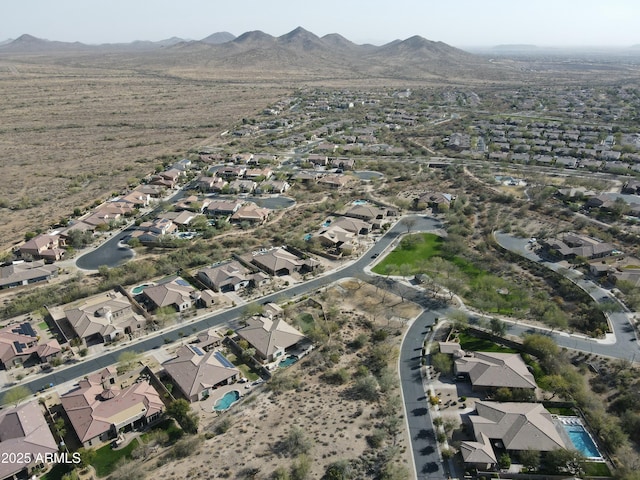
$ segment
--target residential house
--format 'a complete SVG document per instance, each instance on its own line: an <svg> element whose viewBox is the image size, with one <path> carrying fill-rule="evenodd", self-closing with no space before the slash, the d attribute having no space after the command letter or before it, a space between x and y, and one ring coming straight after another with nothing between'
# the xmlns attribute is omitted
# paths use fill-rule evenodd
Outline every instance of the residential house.
<svg viewBox="0 0 640 480"><path fill-rule="evenodd" d="M145 317L135 312L133 305L129 302L128 298L119 292L111 291L90 297L63 306L48 307L49 313L60 329L67 338L79 337L86 345L98 343L108 343L122 338L126 335L134 334L143 330L146 325Z"/></svg>
<svg viewBox="0 0 640 480"><path fill-rule="evenodd" d="M180 178L183 174L183 172L179 170L172 168L151 177L149 184L163 187L172 189L176 187Z"/></svg>
<svg viewBox="0 0 640 480"><path fill-rule="evenodd" d="M210 200L207 198L200 199L197 195L191 195L179 201L173 206L176 211L187 210L192 212L201 213L209 206Z"/></svg>
<svg viewBox="0 0 640 480"><path fill-rule="evenodd" d="M252 224L263 224L267 219L270 213L269 209L260 207L254 203L248 202L240 207L230 218L230 222L237 223L248 222Z"/></svg>
<svg viewBox="0 0 640 480"><path fill-rule="evenodd" d="M339 217L332 222L331 226L340 228L352 233L359 235L368 235L373 227L370 223L356 218L348 217Z"/></svg>
<svg viewBox="0 0 640 480"><path fill-rule="evenodd" d="M0 463L0 479L31 478L33 470L38 467L45 467L49 462L41 460L58 453L58 445L51 432L42 410L36 401L32 401L12 408L6 408L0 412L0 458L5 460Z"/></svg>
<svg viewBox="0 0 640 480"><path fill-rule="evenodd" d="M284 181L276 180L271 179L260 184L257 189L257 192L262 193L283 193L289 190L291 186L288 182Z"/></svg>
<svg viewBox="0 0 640 480"><path fill-rule="evenodd" d="M136 187L134 191L144 195L148 195L151 198L158 199L162 197L164 193L164 188L160 187L162 186L144 184Z"/></svg>
<svg viewBox="0 0 640 480"><path fill-rule="evenodd" d="M145 288L140 294L142 302L148 306L149 310L157 310L158 308L169 307L175 308L178 312L182 312L192 307L193 303L197 298L197 291L189 282L178 276L173 276L156 285Z"/></svg>
<svg viewBox="0 0 640 480"><path fill-rule="evenodd" d="M320 154L310 154L308 157L308 162L316 166L327 166L328 164L328 158L326 155Z"/></svg>
<svg viewBox="0 0 640 480"><path fill-rule="evenodd" d="M9 326L0 330L0 368L7 370L15 366L21 365L30 357L38 343L38 339L33 329L29 323L25 323L15 326Z"/></svg>
<svg viewBox="0 0 640 480"><path fill-rule="evenodd" d="M147 244L151 244L160 242L164 236L174 233L178 230L178 226L169 219L167 218L157 218L155 220L144 222L139 225L138 230L134 231L131 236L139 239L141 243Z"/></svg>
<svg viewBox="0 0 640 480"><path fill-rule="evenodd" d="M420 196L417 200L417 205L422 204L427 206L432 209L441 211L449 208L454 199L453 194L445 193L435 192L433 193L426 193Z"/></svg>
<svg viewBox="0 0 640 480"><path fill-rule="evenodd" d="M311 259L302 259L281 247L277 247L263 252L259 252L253 256L251 263L271 275L276 276L290 275L296 272L313 271L318 265L318 261Z"/></svg>
<svg viewBox="0 0 640 480"><path fill-rule="evenodd" d="M225 180L220 177L200 176L196 181L195 185L198 190L205 192L219 192L228 184Z"/></svg>
<svg viewBox="0 0 640 480"><path fill-rule="evenodd" d="M34 259L43 259L49 261L56 261L62 259L65 253L65 251L60 247L64 247L64 242L59 235L41 234L25 242L19 249L20 253L23 257L28 256Z"/></svg>
<svg viewBox="0 0 640 480"><path fill-rule="evenodd" d="M273 175L273 171L269 168L254 168L248 169L245 173L245 178L249 180L259 181L260 180L268 180Z"/></svg>
<svg viewBox="0 0 640 480"><path fill-rule="evenodd" d="M338 157L336 158L331 158L329 161L331 166L338 169L345 170L354 170L355 166L355 161L353 158L343 157Z"/></svg>
<svg viewBox="0 0 640 480"><path fill-rule="evenodd" d="M296 173L291 177L292 181L297 181L303 184L309 184L318 182L319 174L316 172L303 170Z"/></svg>
<svg viewBox="0 0 640 480"><path fill-rule="evenodd" d="M189 225L197 215L197 214L191 211L187 210L177 211L160 213L158 218L163 219L169 220L175 225L182 230L187 229Z"/></svg>
<svg viewBox="0 0 640 480"><path fill-rule="evenodd" d="M238 179L243 177L246 171L246 167L242 166L226 165L221 168L217 170L216 175L225 179L228 180Z"/></svg>
<svg viewBox="0 0 640 480"><path fill-rule="evenodd" d="M566 233L560 238L553 238L540 241L548 250L556 252L557 254L566 259L581 257L588 259L601 258L611 255L615 251L615 247L609 243L600 241L583 235L579 235L571 233ZM590 202L597 197L593 197L588 201Z"/></svg>
<svg viewBox="0 0 640 480"><path fill-rule="evenodd" d="M456 375L463 375L469 378L474 391L481 390L491 391L501 387L534 391L538 387L532 374L529 370L519 354L484 352L467 352L464 356L460 356L454 360L454 368Z"/></svg>
<svg viewBox="0 0 640 480"><path fill-rule="evenodd" d="M185 172L191 169L192 165L192 161L186 158L184 158L173 164L171 168L183 172Z"/></svg>
<svg viewBox="0 0 640 480"><path fill-rule="evenodd" d="M346 230L336 225L332 225L327 228L322 230L315 235L322 246L347 251L352 251L355 247L357 243L356 234Z"/></svg>
<svg viewBox="0 0 640 480"><path fill-rule="evenodd" d="M307 338L303 334L279 317L271 318L264 316L254 316L247 321L247 325L237 331L238 336L248 342L256 350L256 357L268 363L275 361L285 355L287 351L293 349Z"/></svg>
<svg viewBox="0 0 640 480"><path fill-rule="evenodd" d="M229 192L234 193L250 193L254 192L257 186L256 182L252 180L235 179L230 182L228 186Z"/></svg>
<svg viewBox="0 0 640 480"><path fill-rule="evenodd" d="M331 188L338 189L342 188L349 184L353 179L354 177L346 175L336 174L329 175L324 175L318 179L318 184Z"/></svg>
<svg viewBox="0 0 640 480"><path fill-rule="evenodd" d="M85 448L94 447L117 437L120 431L130 431L141 428L158 420L164 409L164 405L158 393L148 380L141 378L130 386L124 388L119 385L116 368L108 367L103 370L80 380L76 388L60 397L62 406L80 442Z"/></svg>
<svg viewBox="0 0 640 480"><path fill-rule="evenodd" d="M251 272L235 259L227 262L211 266L198 271L197 278L216 292L237 291L250 285L251 281Z"/></svg>
<svg viewBox="0 0 640 480"><path fill-rule="evenodd" d="M117 200L118 202L127 203L132 205L136 208L141 208L149 206L150 202L151 195L137 189L121 197Z"/></svg>
<svg viewBox="0 0 640 480"><path fill-rule="evenodd" d="M21 365L30 360L40 363L48 362L61 356L62 348L56 339L51 339L44 343L39 343L40 339L29 322L24 322L17 325L10 325L0 330L0 368L7 370L15 366Z"/></svg>
<svg viewBox="0 0 640 480"><path fill-rule="evenodd" d="M37 260L32 262L18 261L0 267L0 289L13 288L24 285L47 281L58 276L58 266L46 264L44 260Z"/></svg>
<svg viewBox="0 0 640 480"><path fill-rule="evenodd" d="M386 210L382 209L370 204L362 204L358 205L355 205L348 210L345 214L346 216L363 220L373 223L374 220L380 220L384 219L387 214Z"/></svg>
<svg viewBox="0 0 640 480"><path fill-rule="evenodd" d="M206 213L210 216L230 216L234 214L241 206L243 202L236 200L212 200L209 204L207 208Z"/></svg>
<svg viewBox="0 0 640 480"><path fill-rule="evenodd" d="M485 467L492 463L491 458L495 459L495 452L492 456L490 452L491 445L497 443L509 453L531 450L543 452L572 447L566 445L560 432L560 427L555 424L551 415L541 404L533 403L504 403L484 401L476 401L476 414L469 417L476 442L461 442L461 451L465 462L476 464Z"/></svg>
<svg viewBox="0 0 640 480"><path fill-rule="evenodd" d="M176 353L176 357L161 364L165 371L171 378L182 394L192 403L206 398L218 387L236 382L242 374L220 351L213 349L206 352L197 345L191 344L180 347Z"/></svg>

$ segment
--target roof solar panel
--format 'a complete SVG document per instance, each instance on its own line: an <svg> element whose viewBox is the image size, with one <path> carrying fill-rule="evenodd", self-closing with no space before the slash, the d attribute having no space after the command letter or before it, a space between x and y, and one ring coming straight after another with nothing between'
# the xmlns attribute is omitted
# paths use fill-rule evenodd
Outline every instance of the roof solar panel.
<svg viewBox="0 0 640 480"><path fill-rule="evenodd" d="M233 364L220 352L216 351L214 355L218 360L221 364L227 368L235 368Z"/></svg>

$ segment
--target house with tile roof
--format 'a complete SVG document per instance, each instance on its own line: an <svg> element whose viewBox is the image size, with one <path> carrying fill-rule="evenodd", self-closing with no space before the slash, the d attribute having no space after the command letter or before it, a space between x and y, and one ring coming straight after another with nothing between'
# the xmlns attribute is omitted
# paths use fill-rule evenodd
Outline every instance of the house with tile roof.
<svg viewBox="0 0 640 480"><path fill-rule="evenodd" d="M247 321L247 325L237 331L238 336L248 342L256 351L256 357L268 363L272 362L284 356L287 350L294 348L301 342L307 338L295 328L287 323L279 316L272 317L262 316L254 316Z"/></svg>
<svg viewBox="0 0 640 480"><path fill-rule="evenodd" d="M149 310L155 310L159 308L170 306L175 308L179 312L189 309L197 298L197 291L189 282L178 276L173 276L158 284L146 288L140 293L144 303L149 306Z"/></svg>
<svg viewBox="0 0 640 480"><path fill-rule="evenodd" d="M279 247L256 253L252 258L251 263L271 275L275 276L290 275L293 273L316 268L318 264L316 260L310 259L302 259L298 257L284 248Z"/></svg>
<svg viewBox="0 0 640 480"><path fill-rule="evenodd" d="M0 459L10 460L10 454L15 454L15 461L0 461L0 479L28 478L34 468L44 464L39 460L58 452L58 446L52 434L42 411L37 402L33 401L13 408L0 411Z"/></svg>
<svg viewBox="0 0 640 480"><path fill-rule="evenodd" d="M116 291L110 291L90 297L63 306L47 307L52 318L66 337L70 338L79 337L85 344L106 343L114 341L126 335L135 333L144 329L146 325L145 317L135 312L133 306L127 297Z"/></svg>
<svg viewBox="0 0 640 480"><path fill-rule="evenodd" d="M506 403L483 401L476 401L476 415L468 416L476 441L462 441L460 448L465 462L486 466L496 457L495 453L491 455L492 445L496 445L510 452L533 450L544 452L572 447L566 444L560 431L562 427L556 424L551 415L542 404L513 402Z"/></svg>
<svg viewBox="0 0 640 480"><path fill-rule="evenodd" d="M44 260L37 260L32 262L26 262L22 261L16 262L0 267L0 290L6 288L14 288L20 286L47 281L58 276L58 266L46 264Z"/></svg>
<svg viewBox="0 0 640 480"><path fill-rule="evenodd" d="M230 222L237 223L248 222L254 224L263 224L267 219L270 213L270 210L266 208L260 207L254 203L248 202L239 208L230 218Z"/></svg>
<svg viewBox="0 0 640 480"><path fill-rule="evenodd" d="M86 448L99 445L116 437L121 430L129 431L141 428L159 419L164 409L164 405L157 391L146 379L140 379L131 385L123 388L119 385L116 369L112 367L108 367L79 381L77 388L61 396L61 404L80 442Z"/></svg>
<svg viewBox="0 0 640 480"><path fill-rule="evenodd" d="M215 388L236 382L242 374L219 350L213 349L206 351L197 344L189 344L181 347L176 353L176 357L161 364L165 371L172 379L183 395L191 402L198 401L208 397Z"/></svg>
<svg viewBox="0 0 640 480"><path fill-rule="evenodd" d="M503 387L515 389L535 390L537 385L533 376L519 354L488 352L470 352L454 360L454 368L456 375L464 375L469 377L474 390L492 390Z"/></svg>
<svg viewBox="0 0 640 480"><path fill-rule="evenodd" d="M66 251L60 247L64 247L64 240L61 239L59 235L41 234L29 240L19 247L20 254L23 256L29 256L35 259L43 259L49 261L56 261L62 259Z"/></svg>
<svg viewBox="0 0 640 480"><path fill-rule="evenodd" d="M251 272L238 261L234 260L211 266L198 271L197 278L215 291L221 292L232 291L237 291L250 285L251 281Z"/></svg>
<svg viewBox="0 0 640 480"><path fill-rule="evenodd" d="M60 356L62 350L60 345L56 339L52 339L40 345L38 336L28 321L17 325L10 325L0 330L0 369L9 369L15 366L21 365L30 360L42 363L49 361Z"/></svg>

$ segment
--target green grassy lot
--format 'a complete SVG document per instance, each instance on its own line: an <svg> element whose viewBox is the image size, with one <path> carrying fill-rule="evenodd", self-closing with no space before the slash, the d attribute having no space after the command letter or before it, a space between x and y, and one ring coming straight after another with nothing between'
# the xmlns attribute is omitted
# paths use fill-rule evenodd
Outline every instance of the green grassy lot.
<svg viewBox="0 0 640 480"><path fill-rule="evenodd" d="M114 471L117 463L121 458L130 457L132 452L139 444L138 438L134 438L126 447L118 450L113 450L111 445L106 445L96 450L96 456L92 464L94 467L98 476L103 477L108 475Z"/></svg>
<svg viewBox="0 0 640 480"><path fill-rule="evenodd" d="M425 262L434 257L440 257L449 262L457 268L455 275L460 277L465 285L466 293L459 291L472 306L479 308L485 312L512 315L525 309L528 303L528 294L504 279L489 273L467 259L457 256L452 256L443 250L443 245L446 240L434 234L424 233L418 233L405 237L398 246L373 268L374 272L381 275L392 274L399 274L402 265L406 265L406 274L413 275L419 273L425 273Z"/></svg>
<svg viewBox="0 0 640 480"><path fill-rule="evenodd" d="M464 351L470 351L493 352L502 353L518 353L516 350L498 345L488 340L475 337L465 332L461 332L459 335L460 345Z"/></svg>
<svg viewBox="0 0 640 480"><path fill-rule="evenodd" d="M442 256L442 248L443 239L437 235L425 233L426 234L414 234L410 236L418 241L414 243L403 242L372 269L374 272L380 274L386 274L389 268L392 272L397 270L401 265L406 264L411 267L410 274L420 273L418 267L419 261L426 260L435 256Z"/></svg>
<svg viewBox="0 0 640 480"><path fill-rule="evenodd" d="M597 462L588 462L584 465L585 475L587 477L595 476L598 477L608 477L612 475L608 467L605 463Z"/></svg>

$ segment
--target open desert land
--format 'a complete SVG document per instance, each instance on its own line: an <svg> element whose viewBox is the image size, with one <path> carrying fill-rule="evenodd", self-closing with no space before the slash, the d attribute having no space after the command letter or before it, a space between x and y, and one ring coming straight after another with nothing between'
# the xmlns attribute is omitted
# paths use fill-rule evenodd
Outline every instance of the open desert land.
<svg viewBox="0 0 640 480"><path fill-rule="evenodd" d="M21 241L26 231L45 230L64 216L69 216L77 206L84 209L131 184L136 184L160 163L184 156L188 150L200 145L215 145L221 138L222 131L272 101L284 96L284 88L272 83L195 80L107 67L79 67L47 61L14 62L3 59L0 63L0 88L3 93L3 107L0 111L0 165L2 169L2 184L0 188L0 205L3 220L0 226L0 248L5 249Z"/></svg>

